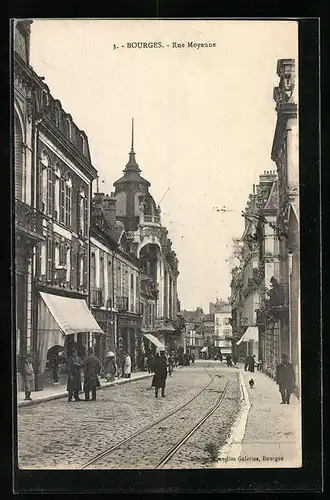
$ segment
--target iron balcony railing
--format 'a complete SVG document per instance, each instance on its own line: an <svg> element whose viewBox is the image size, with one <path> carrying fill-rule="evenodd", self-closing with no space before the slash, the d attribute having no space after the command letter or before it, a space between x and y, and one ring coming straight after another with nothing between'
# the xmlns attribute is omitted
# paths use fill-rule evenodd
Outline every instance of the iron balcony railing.
<svg viewBox="0 0 330 500"><path fill-rule="evenodd" d="M96 307L100 307L104 305L103 294L103 292L101 288L91 288L90 293L90 301L92 306Z"/></svg>
<svg viewBox="0 0 330 500"><path fill-rule="evenodd" d="M124 296L117 296L117 308L119 312L127 312L128 310L128 297Z"/></svg>
<svg viewBox="0 0 330 500"><path fill-rule="evenodd" d="M31 206L25 203L18 199L15 199L15 224L16 230L20 230L31 234L38 234L42 240L43 226L43 217L41 213L37 210Z"/></svg>

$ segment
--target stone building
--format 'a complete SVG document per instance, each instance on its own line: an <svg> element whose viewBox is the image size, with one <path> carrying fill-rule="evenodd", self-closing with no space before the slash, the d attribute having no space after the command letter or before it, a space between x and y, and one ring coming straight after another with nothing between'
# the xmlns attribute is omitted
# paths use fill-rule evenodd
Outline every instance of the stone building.
<svg viewBox="0 0 330 500"><path fill-rule="evenodd" d="M123 172L123 176L114 183L114 196L116 200L116 214L117 220L123 223L128 238L135 249L136 255L140 260L142 268L141 281L141 304L143 312L143 326L142 330L148 340L158 348L170 344L173 335L177 333L174 322L177 321L177 297L178 261L176 254L172 249L172 244L167 231L161 224L160 208L155 202L149 191L150 183L140 175L141 170L136 161L134 147L134 129L132 120L132 139L131 150L129 154L129 160ZM143 344L144 349L149 346L148 341Z"/></svg>
<svg viewBox="0 0 330 500"><path fill-rule="evenodd" d="M57 346L86 345L92 341L92 332L104 335L88 308L89 286L89 237L91 185L97 174L91 162L87 136L74 122L71 115L64 110L60 102L52 96L43 78L38 76L29 64L28 54L30 22L16 22L15 31L14 79L15 97L14 131L15 135L15 173L16 225L17 242L16 251L16 260L21 260L22 248L29 249L30 264L23 280L17 275L17 340L22 354L29 348L33 354L37 374L45 371L49 349ZM27 237L20 235L30 233L32 228L34 235L27 235L31 243L27 244ZM25 314L25 325L22 319Z"/></svg>
<svg viewBox="0 0 330 500"><path fill-rule="evenodd" d="M92 312L105 334L104 338L99 338L100 344L96 343L96 352L102 360L109 350L116 352L119 359L126 351L131 355L133 370L138 363L136 345L141 328L140 266L140 262L136 256L126 235L123 223L116 221L116 201L114 197L100 193L95 193L92 203L91 224L90 286L90 303Z"/></svg>
<svg viewBox="0 0 330 500"><path fill-rule="evenodd" d="M36 113L33 96L39 81L29 67L30 45L30 29L32 21L14 21L14 43L13 66L14 97L13 124L14 148L13 167L15 230L15 286L16 320L15 330L16 338L16 352L18 356L32 349L34 331L32 298L33 294L34 256L36 245L44 240L42 221L42 215L37 208L37 200L35 194L36 174L35 169L37 153L36 140Z"/></svg>
<svg viewBox="0 0 330 500"><path fill-rule="evenodd" d="M250 354L255 355L257 359L262 359L271 371L275 370L279 348L279 330L274 322L270 323L274 315L265 316L264 309L269 306L268 291L274 279L278 279L278 233L276 223L276 219L278 211L278 184L276 171L265 171L259 178L259 184L253 187L253 191L250 195L246 208L243 214L245 219L245 227L242 237L241 265L234 269L232 273L232 320L234 342L234 356Z"/></svg>
<svg viewBox="0 0 330 500"><path fill-rule="evenodd" d="M299 137L297 111L298 107L297 82L297 76L294 59L279 59L277 63L277 74L279 78L279 84L274 89L274 98L276 105L277 120L271 154L271 158L275 162L278 174L279 212L277 218L277 223L282 237L279 241L279 289L282 289L282 299L283 305L280 311L279 319L281 342L281 352L287 352L294 365L297 373L298 386L300 374L299 370L300 362L300 251L299 214Z"/></svg>
<svg viewBox="0 0 330 500"><path fill-rule="evenodd" d="M214 317L214 333L213 338L215 351L216 355L220 356L220 352L224 356L228 354L232 355L232 337L231 314L231 303L224 304L215 308Z"/></svg>

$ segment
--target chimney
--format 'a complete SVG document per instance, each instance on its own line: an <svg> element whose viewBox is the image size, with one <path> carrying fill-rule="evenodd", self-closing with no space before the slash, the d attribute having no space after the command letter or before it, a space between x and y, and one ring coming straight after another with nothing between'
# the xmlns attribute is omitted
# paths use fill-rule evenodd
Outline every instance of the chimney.
<svg viewBox="0 0 330 500"><path fill-rule="evenodd" d="M102 209L103 204L102 201L104 197L104 193L94 193L93 199L92 200L92 204L95 209Z"/></svg>
<svg viewBox="0 0 330 500"><path fill-rule="evenodd" d="M115 227L116 223L116 198L115 198L113 193L111 193L111 196L107 195L103 197L103 211L105 219L111 227Z"/></svg>

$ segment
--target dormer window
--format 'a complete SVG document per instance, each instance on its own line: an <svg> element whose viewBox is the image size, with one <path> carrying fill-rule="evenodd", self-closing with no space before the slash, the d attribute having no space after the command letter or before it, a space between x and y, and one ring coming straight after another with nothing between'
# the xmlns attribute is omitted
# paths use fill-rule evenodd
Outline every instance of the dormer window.
<svg viewBox="0 0 330 500"><path fill-rule="evenodd" d="M71 139L72 132L71 123L70 119L68 118L66 118L66 133L69 139Z"/></svg>

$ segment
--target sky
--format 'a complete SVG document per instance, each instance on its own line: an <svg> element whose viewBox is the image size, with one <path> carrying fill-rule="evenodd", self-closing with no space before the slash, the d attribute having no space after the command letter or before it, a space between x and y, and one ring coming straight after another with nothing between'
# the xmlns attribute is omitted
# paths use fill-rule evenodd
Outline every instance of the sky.
<svg viewBox="0 0 330 500"><path fill-rule="evenodd" d="M242 236L244 225L242 214L250 192L264 170L275 170L276 166L270 157L276 122L273 88L279 84L276 69L277 59L298 57L298 24L294 21L114 20L34 20L31 29L31 50L30 63L39 76L43 76L54 98L59 99L65 111L71 114L74 121L88 136L92 163L99 173L100 191L108 193L114 190L113 183L120 177L127 162L131 139L131 120L134 116L134 146L141 173L151 184L150 191L157 204L168 190L161 203L162 224L167 228L179 261L178 291L182 309L193 310L199 305L208 313L209 302L229 297L232 247L232 238ZM161 42L164 48L126 48L130 42ZM192 48L187 46L188 42L215 43L216 47Z"/></svg>

